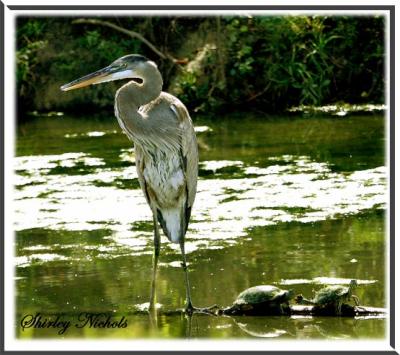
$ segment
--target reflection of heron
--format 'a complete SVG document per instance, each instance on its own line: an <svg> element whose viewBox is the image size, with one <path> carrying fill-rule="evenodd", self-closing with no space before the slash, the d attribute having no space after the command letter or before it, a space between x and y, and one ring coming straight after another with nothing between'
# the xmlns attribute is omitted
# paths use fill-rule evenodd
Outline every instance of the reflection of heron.
<svg viewBox="0 0 400 355"><path fill-rule="evenodd" d="M176 97L161 91L163 82L161 75L155 63L140 55L128 55L114 61L111 65L62 86L63 91L80 88L88 85L123 79L132 79L118 90L115 97L115 114L122 129L135 145L136 166L141 188L153 213L154 233L153 275L150 302L150 309L155 307L155 285L157 265L160 247L159 222L165 234L171 242L180 244L183 260L182 265L185 272L186 290L186 311L190 313L194 310L191 300L184 245L184 241L196 192L198 169L198 151L194 129L187 109Z"/></svg>

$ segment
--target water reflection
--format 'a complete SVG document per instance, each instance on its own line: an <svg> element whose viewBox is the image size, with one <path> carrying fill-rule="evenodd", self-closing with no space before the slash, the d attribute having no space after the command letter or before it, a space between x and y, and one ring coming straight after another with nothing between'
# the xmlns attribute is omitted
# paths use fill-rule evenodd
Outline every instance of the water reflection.
<svg viewBox="0 0 400 355"><path fill-rule="evenodd" d="M201 156L198 192L187 237L193 299L196 306L218 305L228 307L242 290L258 284L290 285L296 292L309 296L323 284L348 284L350 279L360 280L357 294L364 305L385 307L385 237L384 212L387 201L387 169L384 165L382 116L345 119L283 119L275 121L250 119L199 122L197 129ZM196 315L188 318L176 312L185 302L179 250L163 238L157 292L159 307L155 316L146 312L150 284L151 256L153 248L151 215L138 184L132 147L114 126L114 120L51 120L47 118L25 124L18 137L15 162L15 212L17 284L17 325L24 312L39 312L53 314L64 312L74 318L81 312L106 312L129 317L129 328L104 332L98 329L72 329L65 337L179 338L184 337L202 338L209 337L231 338L260 337L268 339L345 338L369 338L384 337L385 319L358 319L290 317L215 317ZM57 337L52 330L21 330L17 327L19 337Z"/></svg>

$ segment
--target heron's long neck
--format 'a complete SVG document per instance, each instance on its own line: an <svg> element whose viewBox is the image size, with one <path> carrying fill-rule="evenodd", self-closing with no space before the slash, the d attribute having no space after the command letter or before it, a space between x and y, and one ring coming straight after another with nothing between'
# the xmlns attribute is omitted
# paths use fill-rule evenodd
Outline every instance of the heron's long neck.
<svg viewBox="0 0 400 355"><path fill-rule="evenodd" d="M156 98L160 95L163 83L162 77L160 73L157 68L149 65L138 76L143 82L140 84L134 81L129 82L123 86L117 91L116 98L116 104L122 107L126 106L130 108L136 107L136 111L140 106L147 104Z"/></svg>
<svg viewBox="0 0 400 355"><path fill-rule="evenodd" d="M138 143L140 141L150 135L154 129L153 125L156 124L151 120L146 118L138 111L140 107L147 104L155 99L160 95L163 83L161 74L156 67L150 65L141 71L141 75L137 75L143 80L143 84L139 84L134 81L130 81L119 89L116 94L115 101L115 113L121 127L130 138Z"/></svg>

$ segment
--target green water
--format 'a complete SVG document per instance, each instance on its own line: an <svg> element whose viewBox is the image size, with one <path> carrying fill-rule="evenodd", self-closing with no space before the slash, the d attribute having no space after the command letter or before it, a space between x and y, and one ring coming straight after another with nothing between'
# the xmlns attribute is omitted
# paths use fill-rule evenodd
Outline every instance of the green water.
<svg viewBox="0 0 400 355"><path fill-rule="evenodd" d="M114 337L127 338L229 338L258 337L282 339L325 338L329 339L380 338L385 336L386 320L382 318L300 317L215 317L197 314L190 318L173 312L184 305L185 293L179 248L163 237L157 286L158 317L151 316L144 312L150 291L152 247L151 215L137 181L132 146L120 130L112 115L88 119L80 117L40 117L19 126L15 159L16 301L16 335L22 338L110 338ZM341 118L313 117L236 117L198 118L195 122L200 150L200 177L195 205L186 241L193 301L196 306L229 306L241 290L259 284L273 284L283 288L290 288L309 297L324 284L346 284L352 279L358 279L357 294L364 306L385 307L385 212L387 196L387 170L384 157L385 135L383 115L358 115ZM62 335L58 334L60 328L21 328L23 316L38 314L49 320L62 319L72 324ZM120 328L76 327L81 312L102 313L100 318L120 322Z"/></svg>

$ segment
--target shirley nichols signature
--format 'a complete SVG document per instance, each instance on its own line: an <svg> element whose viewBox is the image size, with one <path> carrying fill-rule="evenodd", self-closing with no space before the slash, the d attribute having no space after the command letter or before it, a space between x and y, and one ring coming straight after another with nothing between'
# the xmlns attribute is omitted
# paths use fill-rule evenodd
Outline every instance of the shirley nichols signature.
<svg viewBox="0 0 400 355"><path fill-rule="evenodd" d="M83 312L76 316L76 319L67 319L65 315L61 314L52 317L43 315L39 313L34 314L27 314L22 317L20 324L23 331L28 328L34 328L38 329L51 328L58 329L58 334L62 335L66 333L70 327L81 328L102 328L106 329L115 328L126 328L128 325L128 320L123 316L117 319L110 315L105 313L95 313Z"/></svg>

